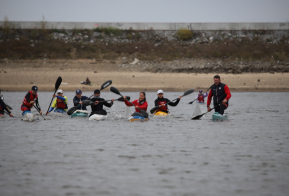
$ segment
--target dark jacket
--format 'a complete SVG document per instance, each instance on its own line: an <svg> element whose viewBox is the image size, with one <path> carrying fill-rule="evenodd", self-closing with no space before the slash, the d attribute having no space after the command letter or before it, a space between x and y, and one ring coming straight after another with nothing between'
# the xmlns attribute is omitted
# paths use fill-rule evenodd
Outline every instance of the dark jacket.
<svg viewBox="0 0 289 196"><path fill-rule="evenodd" d="M181 99L178 99L174 102L170 102L170 100L166 98L161 98L160 100L159 96L155 101L155 106L158 106L164 104L168 104L165 106L164 106L158 109L157 111L166 111L164 112L168 111L168 107L166 106L168 105L172 106L177 106L180 100Z"/></svg>
<svg viewBox="0 0 289 196"><path fill-rule="evenodd" d="M78 106L80 101L84 101L85 100L89 98L85 96L81 96L81 99L79 99L76 95L73 99L73 102L74 106ZM82 106L82 109L81 106L80 106L76 108L78 109L87 110L86 106Z"/></svg>
<svg viewBox="0 0 289 196"><path fill-rule="evenodd" d="M113 104L113 102L110 103L106 102L100 102L96 105L95 106L93 102L91 105L91 109L92 111L90 115L90 116L94 114L106 115L107 113L103 108L104 104L105 106L110 108ZM104 101L104 99L102 98L95 98L95 97L89 100L93 101L91 102L100 101Z"/></svg>
<svg viewBox="0 0 289 196"><path fill-rule="evenodd" d="M231 98L231 94L229 89L227 85L222 83L217 84L219 85L214 85L212 86L208 96L207 105L209 106L211 102L212 97L213 97L213 101L214 105L216 105L221 104L224 99L227 99L227 107L229 104L229 99Z"/></svg>

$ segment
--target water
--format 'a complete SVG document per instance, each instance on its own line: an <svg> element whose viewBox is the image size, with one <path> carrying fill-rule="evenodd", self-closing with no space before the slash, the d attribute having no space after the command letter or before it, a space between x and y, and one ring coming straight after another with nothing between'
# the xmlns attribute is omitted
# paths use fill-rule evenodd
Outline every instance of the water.
<svg viewBox="0 0 289 196"><path fill-rule="evenodd" d="M0 195L106 195L111 196L118 195L122 196L133 195L179 195L183 196L198 195L288 195L289 189L289 140L288 93L233 93L228 111L229 121L215 122L210 120L211 112L201 120L190 121L195 105L186 104L195 97L196 93L183 98L177 107L169 107L172 114L169 118L152 118L146 122L135 122L131 123L120 117L125 115L124 103L117 102L108 110L109 116L106 121L88 121L88 119L71 119L68 115L59 116L52 113L48 115L49 120L43 120L41 116L36 115L39 120L32 122L22 122L20 107L25 92L4 92L5 102L14 108L13 113L17 118L4 117L0 119ZM40 105L45 113L50 102L51 92L39 92ZM155 93L147 93L149 109L153 108L153 102L156 97ZM181 92L166 92L165 97L173 99L182 94ZM119 97L109 92L105 92L100 95L106 99ZM74 92L65 92L71 108ZM122 94L137 98L138 92L130 92ZM205 110L207 106L201 106L201 110Z"/></svg>

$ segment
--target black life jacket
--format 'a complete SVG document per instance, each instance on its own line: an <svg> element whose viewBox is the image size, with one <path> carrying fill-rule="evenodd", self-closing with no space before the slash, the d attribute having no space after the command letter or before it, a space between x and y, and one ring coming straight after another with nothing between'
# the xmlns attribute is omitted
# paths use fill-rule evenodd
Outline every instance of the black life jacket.
<svg viewBox="0 0 289 196"><path fill-rule="evenodd" d="M227 95L226 96L224 88L226 84L220 83L217 85L213 85L213 87L211 89L213 97L214 105L219 104L221 104L224 99L225 99ZM229 99L227 102L227 105L229 105Z"/></svg>

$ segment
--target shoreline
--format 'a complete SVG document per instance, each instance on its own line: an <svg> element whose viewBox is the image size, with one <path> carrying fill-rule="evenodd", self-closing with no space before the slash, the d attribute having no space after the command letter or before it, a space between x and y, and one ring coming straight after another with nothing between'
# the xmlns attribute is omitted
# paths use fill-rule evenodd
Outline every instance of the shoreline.
<svg viewBox="0 0 289 196"><path fill-rule="evenodd" d="M133 67L130 69L119 68L115 63L89 64L90 60L78 61L74 59L73 63L64 61L47 64L42 62L32 63L24 62L16 62L4 64L0 64L0 88L3 91L29 91L33 85L37 85L40 91L54 91L55 80L61 75L63 84L59 87L65 91L74 91L77 89L84 91L92 91L95 89L100 88L101 84L108 80L112 80L115 87L122 91L156 91L160 89L167 91L185 91L192 88L196 91L200 89L205 90L209 88L213 83L213 76L219 74L223 83L227 84L232 92L289 92L289 73L243 73L239 74L227 73L177 73L173 72L167 73L153 73L143 71L137 67ZM92 86L79 84L83 81L88 77L93 84ZM109 91L108 88L103 91Z"/></svg>

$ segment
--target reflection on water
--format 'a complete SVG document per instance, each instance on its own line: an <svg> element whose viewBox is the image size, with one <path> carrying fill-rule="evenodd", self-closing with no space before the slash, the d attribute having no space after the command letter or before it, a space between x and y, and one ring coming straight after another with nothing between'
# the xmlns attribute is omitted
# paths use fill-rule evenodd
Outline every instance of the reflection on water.
<svg viewBox="0 0 289 196"><path fill-rule="evenodd" d="M34 122L21 122L21 112L19 108L26 92L2 92L5 98L5 102L14 108L13 113L17 118L4 117L0 119L0 195L287 195L289 189L288 185L289 175L289 134L288 99L289 93L233 93L228 111L229 121L215 122L210 120L212 112L197 121L190 120L196 105L186 104L196 97L196 93L183 98L177 107L170 107L171 115L167 118L152 118L146 122L129 122L124 118L125 114L124 103L116 102L108 111L109 117L103 121L88 121L88 118L76 118L72 119L66 115L49 114L46 121L34 111L38 120ZM52 92L39 92L39 99L43 112L46 112ZM147 93L147 99L151 110L157 93ZM165 97L173 99L179 96L183 92L165 92ZM109 92L104 92L100 95L106 99L119 97ZM64 92L67 97L71 108L74 92ZM139 92L121 93L136 99ZM207 106L203 105L200 110L205 111ZM83 93L89 97L91 93Z"/></svg>

